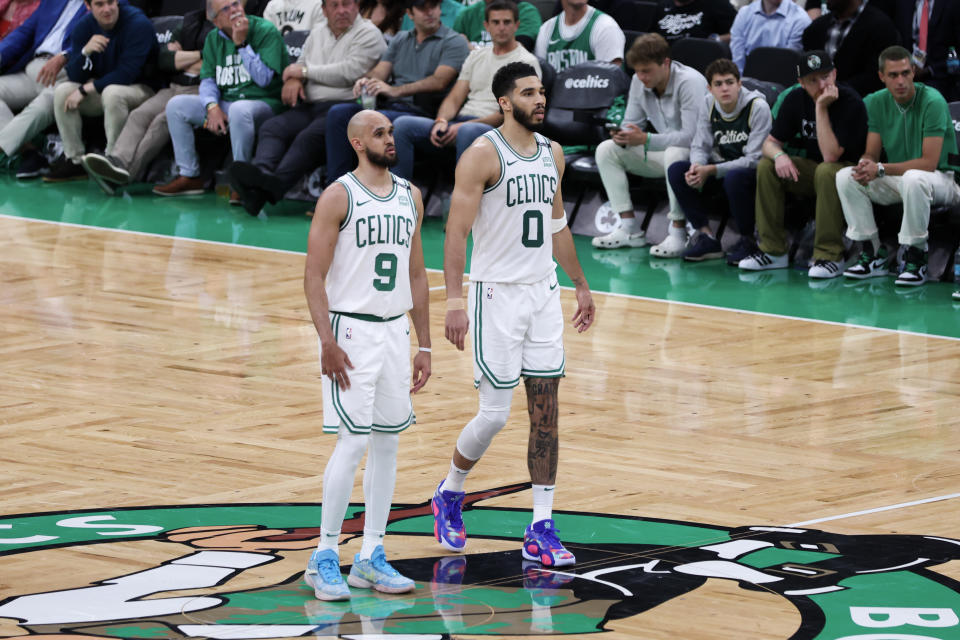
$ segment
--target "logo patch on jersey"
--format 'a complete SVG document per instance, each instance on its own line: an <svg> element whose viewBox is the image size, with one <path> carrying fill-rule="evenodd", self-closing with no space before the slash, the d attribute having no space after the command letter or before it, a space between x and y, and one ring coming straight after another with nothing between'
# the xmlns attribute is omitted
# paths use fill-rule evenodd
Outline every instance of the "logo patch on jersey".
<svg viewBox="0 0 960 640"><path fill-rule="evenodd" d="M488 287L486 291L486 296L488 300L492 300L493 296L493 289L492 287Z"/></svg>
<svg viewBox="0 0 960 640"><path fill-rule="evenodd" d="M352 339L352 327L347 327L345 331L345 339L350 340L348 339Z"/></svg>
<svg viewBox="0 0 960 640"><path fill-rule="evenodd" d="M409 199L404 195L400 195L398 198L399 204L403 206L409 206Z"/></svg>
<svg viewBox="0 0 960 640"><path fill-rule="evenodd" d="M544 167L548 168L553 167L553 164L552 160L549 156L545 155L543 156L542 157L542 162Z"/></svg>

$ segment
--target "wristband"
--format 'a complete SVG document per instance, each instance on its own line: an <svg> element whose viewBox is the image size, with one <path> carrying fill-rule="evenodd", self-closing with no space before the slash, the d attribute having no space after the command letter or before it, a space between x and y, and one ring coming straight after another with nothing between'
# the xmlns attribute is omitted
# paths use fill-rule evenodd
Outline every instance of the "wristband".
<svg viewBox="0 0 960 640"><path fill-rule="evenodd" d="M464 310L465 308L464 302L463 298L455 298L451 299L446 299L446 307L447 311Z"/></svg>
<svg viewBox="0 0 960 640"><path fill-rule="evenodd" d="M208 113L209 112L214 108L218 106L218 102L211 102L206 105L206 109Z"/></svg>
<svg viewBox="0 0 960 640"><path fill-rule="evenodd" d="M419 347L418 350L419 351L421 352L432 353L432 349L428 347Z"/></svg>
<svg viewBox="0 0 960 640"><path fill-rule="evenodd" d="M779 157L786 154L786 152L782 150L772 156L774 157L772 159L774 162Z"/></svg>

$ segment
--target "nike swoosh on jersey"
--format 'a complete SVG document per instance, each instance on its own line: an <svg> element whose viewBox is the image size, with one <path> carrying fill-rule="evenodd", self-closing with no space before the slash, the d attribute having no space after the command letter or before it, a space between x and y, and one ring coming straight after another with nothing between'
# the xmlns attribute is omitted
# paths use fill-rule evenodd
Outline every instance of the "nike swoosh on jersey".
<svg viewBox="0 0 960 640"><path fill-rule="evenodd" d="M366 200L366 201L359 202L355 205L358 207L362 206L367 203L371 201L370 200Z"/></svg>
<svg viewBox="0 0 960 640"><path fill-rule="evenodd" d="M558 285L558 283L555 283L549 287L550 290L554 290Z"/></svg>
<svg viewBox="0 0 960 640"><path fill-rule="evenodd" d="M548 46L552 46L562 41L561 39L551 39L549 42Z"/></svg>
<svg viewBox="0 0 960 640"><path fill-rule="evenodd" d="M510 161L506 162L507 167L508 166L511 166L520 160L513 160L515 161Z"/></svg>

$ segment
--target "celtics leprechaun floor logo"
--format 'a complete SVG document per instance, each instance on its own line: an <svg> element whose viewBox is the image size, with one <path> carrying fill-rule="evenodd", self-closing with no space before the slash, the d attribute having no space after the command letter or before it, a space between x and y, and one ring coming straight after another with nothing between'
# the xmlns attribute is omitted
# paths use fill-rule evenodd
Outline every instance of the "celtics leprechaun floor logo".
<svg viewBox="0 0 960 640"><path fill-rule="evenodd" d="M482 635L581 634L603 632L610 621L637 615L700 587L709 578L735 581L741 589L770 591L787 599L801 613L801 624L790 640L911 640L960 638L960 583L929 569L960 557L960 540L918 535L848 536L813 530L777 527L723 528L692 523L595 514L558 513L554 516L566 542L577 553L577 566L553 571L522 560L519 550L493 553L436 556L392 561L395 567L418 582L416 592L399 597L355 592L350 602L320 603L301 579L307 551L315 546L321 507L311 504L256 504L140 508L0 517L0 584L6 585L0 604L0 636L127 638L260 638L396 634L438 638L460 633ZM78 585L75 568L63 565L48 574L47 584L61 586L57 591L23 592L2 577L5 563L24 560L23 554L56 554L88 544L94 555L102 544L118 545L106 556L127 558L134 570L118 575L102 575ZM470 538L518 540L529 518L528 511L483 507L483 500L528 488L522 484L467 495L464 518ZM392 510L389 534L432 536L432 516L427 502L417 505L398 505ZM361 532L361 507L353 506L343 533Z"/></svg>

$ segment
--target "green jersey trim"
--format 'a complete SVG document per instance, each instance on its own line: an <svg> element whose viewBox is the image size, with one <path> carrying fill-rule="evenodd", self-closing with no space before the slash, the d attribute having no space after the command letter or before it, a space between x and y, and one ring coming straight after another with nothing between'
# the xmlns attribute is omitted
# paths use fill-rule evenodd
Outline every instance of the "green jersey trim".
<svg viewBox="0 0 960 640"><path fill-rule="evenodd" d="M494 140L490 137L489 132L482 135L488 137L497 153L500 166L500 175L496 183L484 189L483 193L487 193L494 190L502 183L505 173L506 164L499 147ZM492 130L496 132L496 129Z"/></svg>
<svg viewBox="0 0 960 640"><path fill-rule="evenodd" d="M349 176L355 184L359 186L365 193L380 202L386 202L393 198L396 195L398 186L395 178L393 181L391 192L386 196L378 196L368 189L351 171L345 175Z"/></svg>
<svg viewBox="0 0 960 640"><path fill-rule="evenodd" d="M483 282L477 282L475 288L474 328L473 333L475 348L475 360L478 366L484 375L491 383L497 389L512 388L519 384L519 377L511 380L501 380L494 375L483 359L482 337L482 296Z"/></svg>
<svg viewBox="0 0 960 640"><path fill-rule="evenodd" d="M352 193L349 187L342 179L339 179L335 182L339 182L343 186L348 198L348 210L344 220L340 222L339 230L344 231L348 226L351 220L354 206L353 203Z"/></svg>
<svg viewBox="0 0 960 640"><path fill-rule="evenodd" d="M347 312L335 311L331 310L330 313L364 321L381 323L390 322L401 318L405 314L401 314L386 318L370 314Z"/></svg>
<svg viewBox="0 0 960 640"><path fill-rule="evenodd" d="M535 139L537 142L537 150L532 156L525 156L521 154L507 141L498 128L497 129L493 129L493 131L513 154L519 159L524 161L531 162L539 158L542 152L543 147L540 145L540 141L535 134Z"/></svg>

